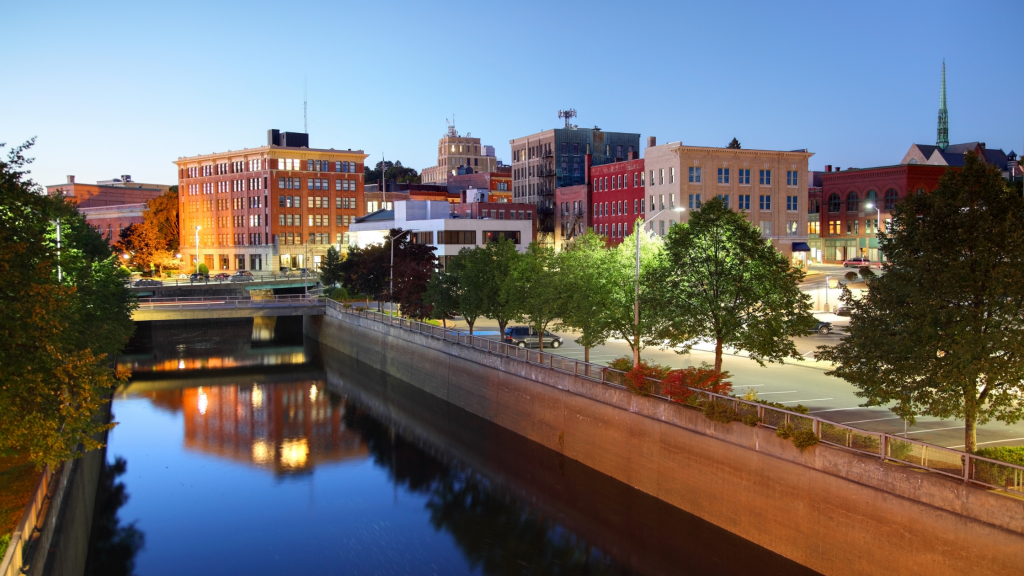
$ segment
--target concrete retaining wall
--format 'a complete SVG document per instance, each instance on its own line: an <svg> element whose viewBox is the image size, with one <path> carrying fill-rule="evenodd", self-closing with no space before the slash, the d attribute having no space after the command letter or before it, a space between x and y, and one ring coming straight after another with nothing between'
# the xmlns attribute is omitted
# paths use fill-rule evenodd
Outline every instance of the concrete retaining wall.
<svg viewBox="0 0 1024 576"><path fill-rule="evenodd" d="M305 318L305 332L326 347L348 355L475 414L824 574L1015 574L1024 566L1024 501L959 483L953 480L822 445L801 452L768 429L711 422L697 411L652 398L638 397L624 390L330 310L326 316Z"/></svg>

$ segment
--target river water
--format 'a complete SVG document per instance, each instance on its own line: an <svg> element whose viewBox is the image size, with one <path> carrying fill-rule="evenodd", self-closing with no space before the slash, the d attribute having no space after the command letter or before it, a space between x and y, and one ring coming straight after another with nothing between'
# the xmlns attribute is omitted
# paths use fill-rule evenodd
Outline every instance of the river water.
<svg viewBox="0 0 1024 576"><path fill-rule="evenodd" d="M382 574L718 574L799 575L813 572L726 531L335 352L322 354L315 342L303 342L300 318L189 323L140 323L134 341L120 363L133 369L132 384L117 393L112 407L117 426L110 434L90 549L88 574L190 575L209 574Z"/></svg>

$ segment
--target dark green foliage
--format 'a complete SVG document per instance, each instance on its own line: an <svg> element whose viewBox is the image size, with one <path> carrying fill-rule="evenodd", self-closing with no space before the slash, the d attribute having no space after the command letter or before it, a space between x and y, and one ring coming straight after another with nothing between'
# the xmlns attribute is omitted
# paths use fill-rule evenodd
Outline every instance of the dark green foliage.
<svg viewBox="0 0 1024 576"><path fill-rule="evenodd" d="M999 172L968 153L962 171L948 170L934 193L909 196L896 205L891 232L880 234L880 248L886 259L885 273L872 281L870 292L857 301L844 289L843 302L852 310L848 336L837 345L819 348L818 359L835 363L836 369L829 373L853 383L868 406L892 406L893 413L913 424L915 414L964 419L966 451L976 450L976 425L994 419L1012 424L1024 416L1024 404L1020 400L1020 388L1024 375L1024 201L1007 187Z"/></svg>
<svg viewBox="0 0 1024 576"><path fill-rule="evenodd" d="M459 283L459 276L456 272L441 270L433 273L427 285L427 289L423 296L423 300L432 307L431 317L442 321L446 327L446 319L459 314L461 306L461 287Z"/></svg>
<svg viewBox="0 0 1024 576"><path fill-rule="evenodd" d="M574 341L584 347L585 361L589 362L589 353L591 348L605 343L610 334L610 319L614 306L614 252L606 248L605 240L589 229L586 233L575 238L568 247L557 255L559 275L559 296L561 312L558 327L576 330L580 334Z"/></svg>
<svg viewBox="0 0 1024 576"><path fill-rule="evenodd" d="M783 439L788 439L792 437L794 433L794 426L790 423L784 423L776 428L776 436Z"/></svg>
<svg viewBox="0 0 1024 576"><path fill-rule="evenodd" d="M865 280L870 280L876 277L877 275L870 267L864 266L865 267L860 267L858 271L861 278Z"/></svg>
<svg viewBox="0 0 1024 576"><path fill-rule="evenodd" d="M389 181L393 180L397 183L420 183L420 176L415 169L404 167L400 161L387 161L385 162L377 162L373 170L364 165L364 180L366 184L372 184L379 183L381 176L382 165L384 168L385 174L385 178Z"/></svg>
<svg viewBox="0 0 1024 576"><path fill-rule="evenodd" d="M798 289L804 273L790 264L786 257L778 252L742 214L732 211L719 198L713 198L691 214L688 223L672 227L665 239L665 257L655 275L654 283L667 321L661 335L670 345L679 346L679 353L687 353L695 343L709 340L716 343L715 371L721 371L723 347L747 351L752 359L762 365L766 362L782 362L785 357L800 358L791 337L805 334L816 323L810 312L810 298Z"/></svg>
<svg viewBox="0 0 1024 576"><path fill-rule="evenodd" d="M1024 466L1024 446L1014 446L1010 447L995 447L978 449L975 453L976 455L1020 466Z"/></svg>
<svg viewBox="0 0 1024 576"><path fill-rule="evenodd" d="M729 403L718 401L709 401L704 403L704 414L710 420L722 423L729 423L733 421L740 420L739 416Z"/></svg>
<svg viewBox="0 0 1024 576"><path fill-rule="evenodd" d="M209 270L208 266L204 263L200 263L197 268L197 272L200 274L209 274Z"/></svg>
<svg viewBox="0 0 1024 576"><path fill-rule="evenodd" d="M818 444L820 441L813 431L808 429L801 429L792 433L792 439L793 443L798 449L803 450L811 446Z"/></svg>
<svg viewBox="0 0 1024 576"><path fill-rule="evenodd" d="M844 274L844 278L849 282L854 282L858 280L858 276L857 272L851 271L849 271Z"/></svg>
<svg viewBox="0 0 1024 576"><path fill-rule="evenodd" d="M749 413L742 416L742 421L745 425L753 427L757 425L760 421L760 420L756 413Z"/></svg>
<svg viewBox="0 0 1024 576"><path fill-rule="evenodd" d="M84 572L85 576L129 576L134 574L136 554L143 549L145 542L145 534L135 526L135 521L124 525L117 514L129 499L124 483L117 480L126 472L126 461L118 456L114 463L105 462L100 473L99 484L96 496L96 505L90 537L88 558Z"/></svg>
<svg viewBox="0 0 1024 576"><path fill-rule="evenodd" d="M343 276L342 267L343 258L337 249L332 244L328 249L319 271L320 282L325 286L335 286L341 281Z"/></svg>
<svg viewBox="0 0 1024 576"><path fill-rule="evenodd" d="M741 145L737 138L734 137L728 145L727 148L730 149L741 149Z"/></svg>
<svg viewBox="0 0 1024 576"><path fill-rule="evenodd" d="M502 288L519 301L519 314L513 319L526 322L539 336L539 349L544 350L544 334L550 323L560 316L562 299L565 294L560 288L559 281L561 277L557 268L557 261L552 248L545 248L536 243L531 243L526 252L517 262L510 277L510 282Z"/></svg>

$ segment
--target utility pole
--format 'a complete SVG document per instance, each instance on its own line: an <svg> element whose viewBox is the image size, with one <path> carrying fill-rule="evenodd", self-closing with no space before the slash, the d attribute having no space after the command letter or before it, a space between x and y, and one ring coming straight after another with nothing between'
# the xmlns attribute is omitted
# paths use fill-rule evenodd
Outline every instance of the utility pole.
<svg viewBox="0 0 1024 576"><path fill-rule="evenodd" d="M196 255L196 261L194 273L199 273L200 256L199 233L201 229L201 225L195 225L195 233Z"/></svg>

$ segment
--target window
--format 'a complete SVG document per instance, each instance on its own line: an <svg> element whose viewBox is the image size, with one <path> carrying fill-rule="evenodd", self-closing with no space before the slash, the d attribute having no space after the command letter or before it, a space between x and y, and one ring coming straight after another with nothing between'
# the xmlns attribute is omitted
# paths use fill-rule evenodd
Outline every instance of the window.
<svg viewBox="0 0 1024 576"><path fill-rule="evenodd" d="M738 184L743 185L750 185L750 169L738 169Z"/></svg>
<svg viewBox="0 0 1024 576"><path fill-rule="evenodd" d="M820 222L808 222L808 235L820 235Z"/></svg>
<svg viewBox="0 0 1024 576"><path fill-rule="evenodd" d="M761 220L759 223L759 227L761 231L762 236L771 236L771 220Z"/></svg>
<svg viewBox="0 0 1024 576"><path fill-rule="evenodd" d="M760 195L760 201L759 206L760 210L765 211L771 211L771 195Z"/></svg>
<svg viewBox="0 0 1024 576"><path fill-rule="evenodd" d="M634 199L633 204L633 214L638 214L638 207L639 201L636 199Z"/></svg>
<svg viewBox="0 0 1024 576"><path fill-rule="evenodd" d="M859 209L859 195L855 192L851 192L847 195L846 204L846 208L847 212L857 212Z"/></svg>
<svg viewBox="0 0 1024 576"><path fill-rule="evenodd" d="M798 211L798 196L787 196L787 211Z"/></svg>
<svg viewBox="0 0 1024 576"><path fill-rule="evenodd" d="M674 167L670 167L669 172L669 184L674 183Z"/></svg>
<svg viewBox="0 0 1024 576"><path fill-rule="evenodd" d="M655 181L654 178L654 171L650 169L649 180L650 181L652 186L653 186Z"/></svg>
<svg viewBox="0 0 1024 576"><path fill-rule="evenodd" d="M771 170L760 170L760 185L771 185Z"/></svg>
<svg viewBox="0 0 1024 576"><path fill-rule="evenodd" d="M787 186L798 186L798 171L787 171Z"/></svg>
<svg viewBox="0 0 1024 576"><path fill-rule="evenodd" d="M659 204L660 210L664 210L665 208L664 198L664 194L660 194L662 195L659 195Z"/></svg>
<svg viewBox="0 0 1024 576"><path fill-rule="evenodd" d="M832 193L828 199L828 209L829 213L836 213L840 212L841 208L841 201L840 196L836 193Z"/></svg>
<svg viewBox="0 0 1024 576"><path fill-rule="evenodd" d="M829 221L829 228L828 226L829 234L832 235L837 236L841 234L840 221Z"/></svg>
<svg viewBox="0 0 1024 576"><path fill-rule="evenodd" d="M693 210L701 208L701 194L689 194L689 209Z"/></svg>
<svg viewBox="0 0 1024 576"><path fill-rule="evenodd" d="M786 228L788 236L796 236L798 233L798 221L794 221L790 220L791 221L787 221L787 228Z"/></svg>
<svg viewBox="0 0 1024 576"><path fill-rule="evenodd" d="M692 183L701 183L701 167L689 167L688 181Z"/></svg>
<svg viewBox="0 0 1024 576"><path fill-rule="evenodd" d="M888 211L895 209L895 204L898 198L898 194L896 190L891 188L886 191L885 196L885 204L884 209Z"/></svg>
<svg viewBox="0 0 1024 576"><path fill-rule="evenodd" d="M869 203L871 209L880 208L877 199L877 194L875 190L871 190L866 194L865 201L865 207L866 209Z"/></svg>
<svg viewBox="0 0 1024 576"><path fill-rule="evenodd" d="M730 199L729 195L725 194L726 195L720 194L716 197L722 200L726 208L730 208L730 204L729 199Z"/></svg>
<svg viewBox="0 0 1024 576"><path fill-rule="evenodd" d="M664 185L664 169L659 169L659 175L658 184L660 185Z"/></svg>
<svg viewBox="0 0 1024 576"><path fill-rule="evenodd" d="M476 231L437 231L437 244L476 244Z"/></svg>
<svg viewBox="0 0 1024 576"><path fill-rule="evenodd" d="M718 184L729 184L729 168L718 168Z"/></svg>
<svg viewBox="0 0 1024 576"><path fill-rule="evenodd" d="M738 204L737 208L740 210L750 210L750 195L738 195Z"/></svg>
<svg viewBox="0 0 1024 576"><path fill-rule="evenodd" d="M665 234L665 221L660 219L659 224L659 235L664 236Z"/></svg>

